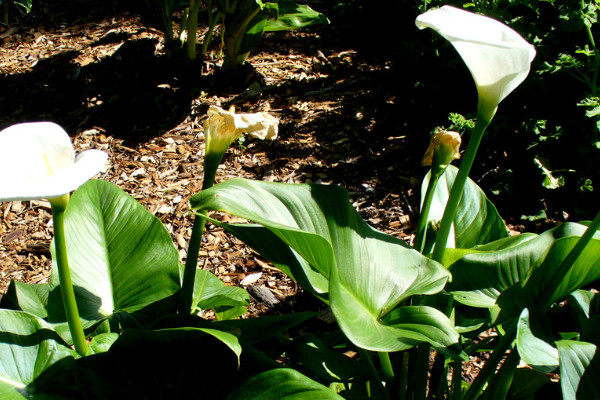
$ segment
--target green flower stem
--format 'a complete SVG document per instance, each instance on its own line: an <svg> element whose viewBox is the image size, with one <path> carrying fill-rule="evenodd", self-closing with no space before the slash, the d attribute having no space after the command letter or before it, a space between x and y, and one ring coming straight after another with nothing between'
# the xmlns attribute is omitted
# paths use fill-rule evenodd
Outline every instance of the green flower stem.
<svg viewBox="0 0 600 400"><path fill-rule="evenodd" d="M508 399L508 394L520 361L521 359L517 350L513 349L507 358L502 364L499 369L490 381L486 390L490 394L489 398L486 394L486 399L497 400Z"/></svg>
<svg viewBox="0 0 600 400"><path fill-rule="evenodd" d="M398 392L398 386L396 381L394 372L389 353L387 352L379 352L377 353L379 360L383 379L386 383L386 387L388 388L388 393L392 393L392 397L394 398ZM404 397L400 397L400 399L404 399Z"/></svg>
<svg viewBox="0 0 600 400"><path fill-rule="evenodd" d="M207 4L208 14L208 18L209 26L202 45L201 52L202 57L205 55L210 44L212 40L215 25L219 20L222 14L219 11L216 16L213 17L212 12L212 1L208 0L208 6Z"/></svg>
<svg viewBox="0 0 600 400"><path fill-rule="evenodd" d="M410 354L408 350L401 352L401 357L402 357L398 391L400 400L405 400L410 398L409 395L408 380L409 374L409 370ZM395 386L391 386L392 390Z"/></svg>
<svg viewBox="0 0 600 400"><path fill-rule="evenodd" d="M196 36L198 21L198 14L199 10L200 2L199 0L190 0L189 14L188 19L188 24L187 47L187 55L189 60L194 60L196 56Z"/></svg>
<svg viewBox="0 0 600 400"><path fill-rule="evenodd" d="M429 217L429 214L436 187L440 177L446 169L447 165L433 164L431 170L428 185L422 207L421 214L418 222L417 231L415 237L414 248L421 253L423 253L426 240L426 234Z"/></svg>
<svg viewBox="0 0 600 400"><path fill-rule="evenodd" d="M440 225L432 255L432 259L439 262L443 259L451 227L458 208L458 206L463 194L463 190L476 155L480 143L484 133L493 116L494 112L478 113L478 117L462 161L460 167L453 184Z"/></svg>
<svg viewBox="0 0 600 400"><path fill-rule="evenodd" d="M195 214L191 237L188 246L187 256L182 281L182 287L180 295L180 313L188 316L191 312L195 279L201 240L204 232L206 211L203 211L196 215ZM204 177L202 190L208 189L214 184L216 173L225 152L219 153L210 152L205 155L204 164Z"/></svg>
<svg viewBox="0 0 600 400"><path fill-rule="evenodd" d="M414 374L414 379L412 383L414 395L414 400L426 400L427 383L429 372L429 363L431 347L429 343L424 342L424 343L419 344L416 350L416 370Z"/></svg>
<svg viewBox="0 0 600 400"><path fill-rule="evenodd" d="M594 219L572 249L567 256L562 262L559 268L547 286L548 289L543 293L538 303L543 305L541 309L548 309L552 304L552 299L554 292L568 273L571 268L600 227L600 212L598 212Z"/></svg>
<svg viewBox="0 0 600 400"><path fill-rule="evenodd" d="M452 396L453 400L462 400L462 361L459 359L452 361Z"/></svg>
<svg viewBox="0 0 600 400"><path fill-rule="evenodd" d="M69 199L69 194L63 195L65 196L50 199L53 217L54 233L55 255L57 266L61 293L66 316L69 328L75 348L78 354L82 356L86 356L88 348L77 306L71 276L66 248L66 244L64 226L64 215Z"/></svg>
<svg viewBox="0 0 600 400"><path fill-rule="evenodd" d="M190 11L189 7L186 7L183 12L183 14L181 20L178 38L180 48L183 48L185 44L186 36L187 35L184 35L185 30L186 32L189 15L189 11Z"/></svg>
<svg viewBox="0 0 600 400"><path fill-rule="evenodd" d="M6 25L10 24L9 23L9 7L8 2L4 2L2 5L2 22Z"/></svg>
<svg viewBox="0 0 600 400"><path fill-rule="evenodd" d="M368 351L359 347L357 347L358 352L362 360L366 363L368 368L371 373L374 384L378 391L379 391L382 399L388 400L391 399L388 392L383 385L382 380L377 370L374 365L370 355Z"/></svg>
<svg viewBox="0 0 600 400"><path fill-rule="evenodd" d="M463 400L473 400L477 399L485 385L488 381L495 373L498 365L503 358L507 350L513 347L513 342L516 335L516 327L512 327L505 335L501 337L491 356L487 361L475 380L464 395Z"/></svg>

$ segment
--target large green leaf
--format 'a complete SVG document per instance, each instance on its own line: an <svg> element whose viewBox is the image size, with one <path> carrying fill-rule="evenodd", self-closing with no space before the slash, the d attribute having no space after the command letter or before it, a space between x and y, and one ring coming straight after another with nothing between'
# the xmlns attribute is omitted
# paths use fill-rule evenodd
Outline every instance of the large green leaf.
<svg viewBox="0 0 600 400"><path fill-rule="evenodd" d="M320 185L294 185L234 179L193 196L190 201L194 210L222 210L264 226L279 241L262 244L255 239L250 239L252 246L265 257L280 262L291 258L290 251L305 260L288 265L295 277L311 283L309 289L327 290L324 285L329 279L329 299L332 310L345 334L358 346L371 350L394 351L407 348L424 339L437 346L451 346L458 338L457 333L439 343L437 337L430 336L425 332L436 332L442 325L444 333L451 324L441 313L426 319L434 325L423 324L422 332L416 336L384 319L401 301L413 295L437 293L443 288L450 275L441 265L425 257L398 239L375 230L366 224L349 202L347 192L340 187ZM220 224L234 234L239 234L242 225ZM429 316L436 312L432 310L424 313ZM247 234L240 239L248 240Z"/></svg>
<svg viewBox="0 0 600 400"><path fill-rule="evenodd" d="M308 378L295 370L283 368L264 372L251 378L227 398L229 400L340 400L344 399L328 388Z"/></svg>
<svg viewBox="0 0 600 400"><path fill-rule="evenodd" d="M65 230L67 251L78 304L82 318L89 320L100 320L121 311L134 312L177 293L180 287L178 273L179 257L169 234L160 221L141 206L138 202L111 183L95 179L83 185L73 195L65 213ZM62 306L58 300L49 306L50 321L60 321ZM57 285L56 269L54 268L51 282Z"/></svg>
<svg viewBox="0 0 600 400"><path fill-rule="evenodd" d="M568 223L547 231L540 235L520 235L516 237L525 236L520 239L506 238L480 246L474 247L475 251L460 258L449 267L453 277L452 281L446 289L453 293L457 301L475 307L489 308L494 306L500 294L509 288L517 284L524 284L529 278L533 270L541 265L550 249L557 239L575 235L580 236L585 231L586 227L580 224Z"/></svg>
<svg viewBox="0 0 600 400"><path fill-rule="evenodd" d="M293 0L281 0L278 2L279 15L277 19L268 21L264 29L266 31L282 31L302 28L320 23L328 23L329 21L325 15L314 10L307 5L302 4L302 5Z"/></svg>
<svg viewBox="0 0 600 400"><path fill-rule="evenodd" d="M72 356L72 352L46 322L35 316L26 312L0 309L0 398L8 400L28 398L35 390L28 386L48 368L60 360Z"/></svg>
<svg viewBox="0 0 600 400"><path fill-rule="evenodd" d="M560 360L561 385L564 400L573 400L592 399L596 398L600 392L600 381L598 378L600 375L600 353L597 346L591 343L566 340L556 342L558 348Z"/></svg>
<svg viewBox="0 0 600 400"><path fill-rule="evenodd" d="M540 266L532 270L530 278L523 284L518 284L503 292L499 297L497 301L505 318L509 318L520 313L523 308L531 306L548 307L553 303L563 299L572 292L600 279L600 240L592 239L587 246L565 274L561 269L561 264L580 238L571 236L558 239L551 247L547 255Z"/></svg>
<svg viewBox="0 0 600 400"><path fill-rule="evenodd" d="M519 319L517 331L517 348L522 359L533 368L544 373L549 373L555 370L559 366L558 351L553 345L554 341L551 330L549 325L542 315L532 310L524 309Z"/></svg>
<svg viewBox="0 0 600 400"><path fill-rule="evenodd" d="M502 218L499 215L495 207L476 183L468 179L463 190L463 194L455 217L448 241L448 248L471 248L478 245L487 243L510 236ZM458 171L456 167L449 165L444 173L439 179L431 205L428 220L441 221L455 177ZM422 199L425 194L429 180L429 173L425 178L422 185Z"/></svg>

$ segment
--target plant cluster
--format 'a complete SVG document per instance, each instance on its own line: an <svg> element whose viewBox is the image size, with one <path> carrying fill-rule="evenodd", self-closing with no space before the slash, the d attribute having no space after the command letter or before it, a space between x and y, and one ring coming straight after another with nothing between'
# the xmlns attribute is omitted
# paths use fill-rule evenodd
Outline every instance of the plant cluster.
<svg viewBox="0 0 600 400"><path fill-rule="evenodd" d="M0 0L0 7L2 14L1 18L1 22L5 25L9 25L9 8L11 4L18 7L23 11L27 13L31 11L33 0Z"/></svg>
<svg viewBox="0 0 600 400"><path fill-rule="evenodd" d="M223 58L223 70L235 70L244 64L249 53L255 46L264 32L283 31L301 28L318 23L326 23L328 19L305 4L299 4L294 0L209 0L205 2L198 0L145 0L149 15L149 21L163 31L167 44L177 52L184 50L187 60L194 60L197 55L197 30L200 23L207 27L199 53L200 57L205 56L214 37L218 38L218 58ZM176 15L180 16L179 25L179 32L175 35L173 19ZM199 17L202 12L206 18L200 22ZM216 27L220 28L217 34Z"/></svg>
<svg viewBox="0 0 600 400"><path fill-rule="evenodd" d="M459 168L453 166L464 134L440 131L435 135L425 161L432 168L423 181L421 216L413 246L370 227L350 204L347 192L342 187L314 184L290 184L234 179L212 186L225 150L244 133L271 140L277 136L278 122L266 113L242 114L211 107L204 129L206 145L204 186L189 202L195 220L184 267L163 224L132 198L108 181L88 180L107 162L104 153L90 150L75 157L67 134L53 123L25 123L0 131L0 201L49 198L54 217L53 268L50 283L38 285L12 282L0 309L0 396L4 399L43 398L148 398L275 399L527 399L542 396L587 399L598 394L599 295L588 286L600 278L600 213L590 222L563 224L540 234L526 233L512 237L494 205L469 175L485 133L495 117L500 103L526 79L537 51L515 31L497 20L448 6L422 13L416 20L418 28L432 28L453 45L473 76L479 97L474 126L455 115L457 125L470 130ZM304 290L330 307L337 324L333 331L285 335L290 329L308 322L316 313L310 312L242 319L249 297L243 289L228 286L196 264L206 220L235 235L300 284ZM462 374L470 358L484 351L490 355L473 383L463 381ZM210 217L209 211L227 212L249 223L225 223ZM215 321L198 316L203 310L214 310Z"/></svg>
<svg viewBox="0 0 600 400"><path fill-rule="evenodd" d="M503 21L521 32L528 41L536 46L537 56L532 65L532 75L520 89L521 100L508 105L506 118L500 117L489 131L489 135L498 153L506 156L482 161L477 176L485 176L483 183L506 212L517 214L518 210L511 210L511 204L517 204L524 209L528 219L556 218L562 211L581 216L591 216L595 211L596 196L592 196L595 184L600 178L593 161L599 156L598 104L598 75L600 71L600 55L597 48L598 32L598 0L592 0L500 0L452 1L429 0L416 3L421 12L448 3ZM520 194L530 188L530 200ZM537 179L540 184L532 188L531 181ZM443 44L435 47L436 51L441 51ZM519 144L511 147L505 143Z"/></svg>

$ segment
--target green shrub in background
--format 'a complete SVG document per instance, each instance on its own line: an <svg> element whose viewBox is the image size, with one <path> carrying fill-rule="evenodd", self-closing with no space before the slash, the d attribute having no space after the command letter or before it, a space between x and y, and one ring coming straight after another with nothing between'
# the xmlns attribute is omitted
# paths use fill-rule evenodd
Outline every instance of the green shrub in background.
<svg viewBox="0 0 600 400"><path fill-rule="evenodd" d="M187 59L192 60L196 58L196 36L200 12L207 17L200 22L208 27L201 46L200 56L204 56L215 34L215 29L219 26L220 55L224 57L223 68L227 70L234 70L244 63L249 53L256 44L264 32L297 29L315 24L328 22L325 16L306 5L300 4L293 0L207 0L203 3L199 0L145 0L153 23L164 32L166 41L175 48L184 49ZM173 30L173 19L176 12L181 12L180 29L176 36Z"/></svg>
<svg viewBox="0 0 600 400"><path fill-rule="evenodd" d="M421 11L450 4L500 20L521 32L528 41L536 46L538 54L532 66L533 75L519 90L519 99L511 104L508 112L490 129L489 158L483 160L476 172L481 178L480 183L490 190L490 194L508 214L516 215L520 212L528 219L562 216L561 211L587 217L594 213L597 199L593 192L600 179L600 172L593 162L600 157L599 140L600 103L598 97L598 75L600 71L600 57L596 44L598 36L598 0L521 0L455 1L428 0L413 3L413 11L416 7ZM430 52L440 57L445 55L446 44L438 40ZM537 180L540 184L532 188L531 180Z"/></svg>
<svg viewBox="0 0 600 400"><path fill-rule="evenodd" d="M13 4L20 7L27 13L31 11L33 0L0 0L0 10L2 10L2 16L1 16L3 24L8 25L9 21L9 4Z"/></svg>

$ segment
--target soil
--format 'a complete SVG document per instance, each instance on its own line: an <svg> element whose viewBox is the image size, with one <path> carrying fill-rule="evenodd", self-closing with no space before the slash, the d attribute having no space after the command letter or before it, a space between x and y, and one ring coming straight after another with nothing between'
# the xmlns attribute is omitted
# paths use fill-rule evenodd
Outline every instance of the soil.
<svg viewBox="0 0 600 400"><path fill-rule="evenodd" d="M94 147L109 153L109 162L97 177L115 183L163 221L184 261L191 228L187 199L202 188L203 122L208 105L233 106L240 112L266 111L280 119L279 137L270 143L248 138L231 146L217 175L217 182L236 177L282 182L316 182L340 185L349 190L351 202L370 225L408 242L412 240L421 180L427 170L419 164L436 121L420 120L408 103L399 96L394 59L384 52L372 51L377 44L351 41L355 36L332 23L307 30L266 34L248 58L248 65L236 76L220 74L219 61L210 56L187 66L167 56L162 33L144 24L138 9L112 1L41 1L28 16L15 14L10 26L0 28L0 129L18 122L48 120L61 124L71 135L77 152ZM52 236L52 222L49 203L43 201L0 203L0 294L4 293L11 279L40 284L47 281L51 265L49 247ZM226 284L250 287L253 299L249 312L255 314L295 302L300 288L245 245L214 226L209 225L201 255L201 265L221 278Z"/></svg>

